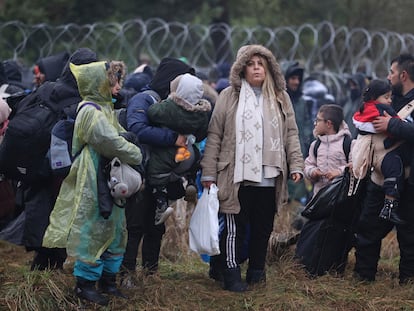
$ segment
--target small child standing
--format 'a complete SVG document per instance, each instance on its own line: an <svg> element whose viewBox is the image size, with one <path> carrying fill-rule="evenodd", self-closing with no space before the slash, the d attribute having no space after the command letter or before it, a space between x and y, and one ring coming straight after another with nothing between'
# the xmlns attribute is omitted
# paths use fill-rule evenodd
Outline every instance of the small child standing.
<svg viewBox="0 0 414 311"><path fill-rule="evenodd" d="M165 221L174 210L168 204L167 184L174 179L180 178L190 171L196 171L194 167L200 159L200 155L197 148L193 143L203 140L207 135L208 124L211 113L211 104L206 100L202 99L203 93L203 84L200 79L190 74L184 74L178 76L171 82L170 87L171 92L167 99L150 106L148 110L148 117L151 124L160 127L166 127L180 134L187 136L187 142L185 147L152 147L151 154L148 162L147 171L147 178L148 184L152 189L156 202L155 225L159 225Z"/></svg>
<svg viewBox="0 0 414 311"><path fill-rule="evenodd" d="M342 107L335 104L324 104L319 109L314 124L313 135L318 138L312 142L309 148L309 153L305 160L305 166L304 173L305 177L309 179L313 185L313 196L316 196L323 187L329 184L338 176L343 174L348 164L348 158L350 146L352 142L350 132L344 118ZM343 274L346 265L348 250L351 238L350 233L350 224L343 219L339 220L332 216L336 213L334 213L321 219L310 219L304 225L299 236L295 252L295 256L308 272L312 275L322 275L329 271L335 271L335 273ZM353 206L347 206L348 213L354 213ZM334 205L333 209L337 209Z"/></svg>
<svg viewBox="0 0 414 311"><path fill-rule="evenodd" d="M314 134L321 142L318 148L316 157L314 150L316 144L316 140L311 143L308 156L305 160L305 166L304 175L313 183L313 195L317 194L319 190L330 182L336 177L342 174L348 163L347 158L343 149L343 142L346 135L351 136L350 132L344 120L343 112L340 106L333 104L327 104L320 107L314 122Z"/></svg>
<svg viewBox="0 0 414 311"><path fill-rule="evenodd" d="M371 158L374 156L371 142L371 137L366 135L371 135L376 133L372 123L375 118L379 116L384 115L384 111L393 117L399 117L391 105L391 86L388 81L376 79L370 82L363 94L363 102L359 110L354 114L353 119L354 124L358 131L358 136L354 147L357 153L360 150L367 154L372 154ZM385 193L384 206L379 215L380 218L396 224L401 224L405 223L399 216L397 212L399 203L400 194L402 190L403 182L403 164L400 152L399 143L391 137L386 137L383 141L383 145L380 149L385 150L386 152L381 162L381 172L384 178L383 188ZM361 159L355 156L353 170L357 178L364 177L359 175ZM364 145L364 141L368 142L370 145ZM368 163L372 159L367 159Z"/></svg>

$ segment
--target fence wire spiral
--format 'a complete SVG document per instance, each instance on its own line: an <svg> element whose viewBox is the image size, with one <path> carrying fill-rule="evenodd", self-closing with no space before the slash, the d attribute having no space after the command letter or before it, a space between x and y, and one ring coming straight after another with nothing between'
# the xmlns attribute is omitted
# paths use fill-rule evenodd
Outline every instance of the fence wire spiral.
<svg viewBox="0 0 414 311"><path fill-rule="evenodd" d="M400 53L406 51L412 51L414 46L414 36L410 34L403 34L387 31L371 31L361 28L350 29L344 26L336 26L328 22L323 22L315 25L305 24L298 26L284 26L275 28L230 26L225 24L204 25L167 22L157 18L145 20L138 19L130 20L121 23L99 23L83 25L70 24L55 26L45 24L29 25L16 21L0 23L1 59L18 59L30 66L38 59L65 50L71 52L77 48L86 46L96 51L101 59L120 59L126 62L130 70L138 64L140 54L147 54L155 65L164 57L185 57L196 68L205 72L222 62L231 62L240 45L256 43L264 45L273 51L279 61L283 63L293 60L299 60L304 67L307 74L313 73L320 76L334 94L340 94L343 87L344 75L362 70L373 77L386 77L391 59Z"/></svg>

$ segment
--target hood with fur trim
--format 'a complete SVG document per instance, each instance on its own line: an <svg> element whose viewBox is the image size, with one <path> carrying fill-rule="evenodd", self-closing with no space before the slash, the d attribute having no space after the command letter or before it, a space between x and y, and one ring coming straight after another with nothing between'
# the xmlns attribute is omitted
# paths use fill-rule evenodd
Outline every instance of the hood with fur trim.
<svg viewBox="0 0 414 311"><path fill-rule="evenodd" d="M107 69L109 81L111 87L115 86L118 81L121 87L122 87L126 72L126 66L124 62L122 61L111 61L110 60L108 69Z"/></svg>
<svg viewBox="0 0 414 311"><path fill-rule="evenodd" d="M234 88L237 93L240 92L241 86L241 82L243 75L244 69L247 63L251 57L257 54L265 58L267 61L269 69L274 81L274 86L276 93L280 93L286 89L286 84L284 76L278 63L275 57L271 51L265 47L261 45L247 45L240 48L237 53L236 60L232 66L230 72L229 81L230 79L230 85Z"/></svg>

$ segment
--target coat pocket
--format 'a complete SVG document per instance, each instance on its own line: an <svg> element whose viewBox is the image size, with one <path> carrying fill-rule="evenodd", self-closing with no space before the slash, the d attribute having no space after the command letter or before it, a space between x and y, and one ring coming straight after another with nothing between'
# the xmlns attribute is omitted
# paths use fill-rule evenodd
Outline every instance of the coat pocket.
<svg viewBox="0 0 414 311"><path fill-rule="evenodd" d="M220 201L228 199L229 195L230 195L233 184L232 179L231 181L232 176L230 168L230 162L226 161L227 162L218 162L217 165L217 185L219 190L218 193L218 197Z"/></svg>

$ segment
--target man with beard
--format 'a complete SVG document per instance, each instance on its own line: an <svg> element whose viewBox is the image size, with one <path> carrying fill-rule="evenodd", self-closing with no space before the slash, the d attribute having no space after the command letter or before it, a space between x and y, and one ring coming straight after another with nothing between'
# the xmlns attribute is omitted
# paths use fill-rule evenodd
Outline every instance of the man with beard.
<svg viewBox="0 0 414 311"><path fill-rule="evenodd" d="M405 284L414 281L414 207L409 203L413 201L414 185L414 170L405 175L404 186L402 190L399 206L400 215L405 224L395 224L383 220L378 217L380 211L383 206L384 194L381 183L382 182L379 168L375 167L370 176L357 226L355 276L359 279L365 281L375 281L382 239L396 226L398 243L400 251L399 278L400 284ZM397 111L408 108L410 102L414 100L414 56L410 54L402 54L392 60L388 79L392 85L393 97L392 106ZM383 116L378 117L372 122L377 133L387 133L397 139L406 141L402 148L403 161L406 168L414 167L414 125L413 121L414 113L411 109L409 115L403 119L393 118L385 112Z"/></svg>

